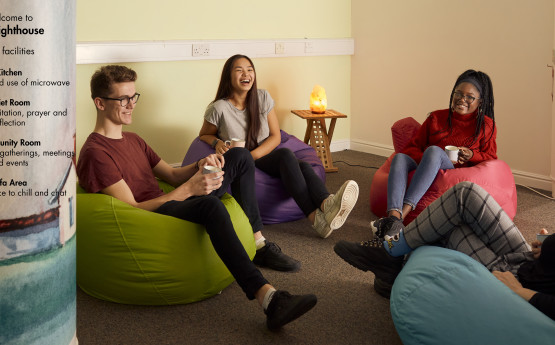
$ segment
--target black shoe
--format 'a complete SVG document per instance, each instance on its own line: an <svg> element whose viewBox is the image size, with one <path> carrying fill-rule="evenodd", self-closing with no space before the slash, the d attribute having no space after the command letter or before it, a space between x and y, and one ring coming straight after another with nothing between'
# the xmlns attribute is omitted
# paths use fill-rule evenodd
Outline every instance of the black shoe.
<svg viewBox="0 0 555 345"><path fill-rule="evenodd" d="M286 291L276 290L265 312L267 316L267 327L271 330L277 330L286 324L296 319L304 314L314 307L317 302L316 296L312 294L302 295L292 295Z"/></svg>
<svg viewBox="0 0 555 345"><path fill-rule="evenodd" d="M390 299L392 287L394 285L390 283L387 283L383 281L377 277L375 277L374 282L374 290L381 296L385 298Z"/></svg>
<svg viewBox="0 0 555 345"><path fill-rule="evenodd" d="M404 229L404 224L403 226L402 220L394 216L390 216L388 217L384 217L370 223L371 228L376 237L383 239L387 235L392 236L397 235L400 231Z"/></svg>
<svg viewBox="0 0 555 345"><path fill-rule="evenodd" d="M334 252L348 263L355 267L364 271L370 271L374 273L377 280L392 285L402 268L404 257L393 257L387 253L383 246L382 240L376 239L368 241L358 243L343 241L338 242L334 247Z"/></svg>
<svg viewBox="0 0 555 345"><path fill-rule="evenodd" d="M259 266L265 267L279 271L285 271L292 272L296 271L300 269L300 262L288 256L282 252L280 247L276 244L272 242L265 241L265 245L261 248L257 250L254 258L252 262Z"/></svg>

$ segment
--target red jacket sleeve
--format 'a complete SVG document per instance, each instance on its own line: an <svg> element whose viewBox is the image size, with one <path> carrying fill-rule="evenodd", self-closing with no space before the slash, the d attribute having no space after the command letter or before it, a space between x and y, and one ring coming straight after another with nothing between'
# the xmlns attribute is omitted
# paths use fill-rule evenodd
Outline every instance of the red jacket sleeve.
<svg viewBox="0 0 555 345"><path fill-rule="evenodd" d="M497 127L494 127L493 122L489 117L484 117L485 123L485 128L483 136L481 136L479 144L477 148L471 148L474 154L468 162L474 165L487 160L497 159L496 151L497 151L496 141L496 137Z"/></svg>

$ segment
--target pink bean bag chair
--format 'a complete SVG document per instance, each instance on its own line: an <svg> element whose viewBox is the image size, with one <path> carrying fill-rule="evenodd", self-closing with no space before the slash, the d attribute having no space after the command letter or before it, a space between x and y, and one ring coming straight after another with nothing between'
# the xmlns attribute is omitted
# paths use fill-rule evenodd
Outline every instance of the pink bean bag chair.
<svg viewBox="0 0 555 345"><path fill-rule="evenodd" d="M286 191L280 179L273 177L258 169L255 169L255 189L261 217L264 224L273 224L297 220L306 217L294 200ZM287 133L281 130L281 142L276 148L288 148L294 153L297 158L310 164L318 176L325 182L325 170L314 149L294 136ZM197 137L191 144L182 163L182 166L195 162L199 159L205 157L210 154L214 153L214 149L209 145L201 140Z"/></svg>
<svg viewBox="0 0 555 345"><path fill-rule="evenodd" d="M511 219L515 217L517 205L517 196L515 182L510 168L503 160L488 160L471 167L458 168L450 170L440 170L436 178L426 193L418 203L415 209L405 217L404 223L408 224L424 209L451 187L462 181L470 181L482 186L501 206ZM370 209L377 217L383 217L387 215L387 183L391 162L395 154L402 151L410 141L421 126L413 117L407 117L394 123L392 127L392 138L395 151L376 172L373 178L370 190ZM414 173L412 171L409 175L409 183Z"/></svg>

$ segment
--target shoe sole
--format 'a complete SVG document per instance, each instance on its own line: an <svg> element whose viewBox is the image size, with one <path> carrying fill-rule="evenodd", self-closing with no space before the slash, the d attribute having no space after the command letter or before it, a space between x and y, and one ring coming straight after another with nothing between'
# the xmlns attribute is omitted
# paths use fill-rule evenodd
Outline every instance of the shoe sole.
<svg viewBox="0 0 555 345"><path fill-rule="evenodd" d="M273 270L283 272L288 272L292 273L296 272L300 270L301 266L301 265L299 261L296 265L290 266L286 266L270 265L263 263L255 262L253 259L253 262L256 266Z"/></svg>
<svg viewBox="0 0 555 345"><path fill-rule="evenodd" d="M330 225L331 232L341 227L344 223L357 202L359 193L359 189L358 185L355 181L351 180L347 182L347 184L343 191L339 209L337 213L329 223Z"/></svg>
<svg viewBox="0 0 555 345"><path fill-rule="evenodd" d="M274 331L278 330L285 325L295 320L304 314L312 309L317 303L317 299L315 295L308 295L309 298L302 299L295 307L290 309L288 313L284 314L281 318L273 320L276 322L267 323L268 330Z"/></svg>
<svg viewBox="0 0 555 345"><path fill-rule="evenodd" d="M327 232L321 233L318 232L319 235L324 239L328 238L334 230L335 229L332 229L330 225L327 225Z"/></svg>
<svg viewBox="0 0 555 345"><path fill-rule="evenodd" d="M330 227L329 231L323 234L319 234L321 233L318 234L324 239L328 238L330 236L334 229L331 229Z"/></svg>

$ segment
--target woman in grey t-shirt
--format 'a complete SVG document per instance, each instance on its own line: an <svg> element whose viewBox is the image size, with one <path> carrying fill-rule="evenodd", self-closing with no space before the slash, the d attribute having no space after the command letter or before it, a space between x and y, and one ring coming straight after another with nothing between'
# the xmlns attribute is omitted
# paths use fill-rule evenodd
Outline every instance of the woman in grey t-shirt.
<svg viewBox="0 0 555 345"><path fill-rule="evenodd" d="M351 180L346 181L335 195L328 192L324 184L308 163L298 160L291 150L284 148L275 149L281 142L280 128L274 108L274 101L268 92L257 88L255 67L251 59L243 55L234 55L227 60L224 66L215 100L207 107L202 128L199 133L200 139L213 146L217 153L223 154L229 149L224 141L236 138L245 140L245 146L252 154L256 167L272 176L279 177L287 190L310 221L313 227L321 237L326 238L336 229L342 226L358 199L358 184Z"/></svg>

